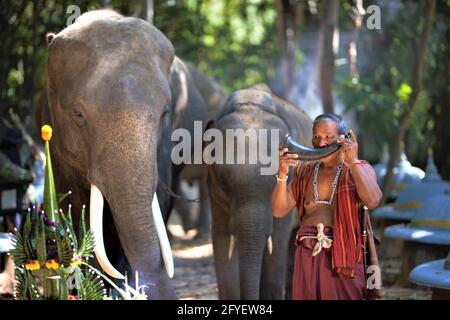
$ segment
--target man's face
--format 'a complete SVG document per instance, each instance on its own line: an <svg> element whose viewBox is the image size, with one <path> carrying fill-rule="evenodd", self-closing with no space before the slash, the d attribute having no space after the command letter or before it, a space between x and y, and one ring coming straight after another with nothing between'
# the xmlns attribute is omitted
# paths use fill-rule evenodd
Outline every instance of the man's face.
<svg viewBox="0 0 450 320"><path fill-rule="evenodd" d="M339 135L338 130L334 121L328 120L321 120L314 125L313 129L313 133L312 144L314 148L318 148L327 146L333 143L338 139ZM322 162L330 162L336 159L336 157L340 156L340 150L326 157L321 159Z"/></svg>

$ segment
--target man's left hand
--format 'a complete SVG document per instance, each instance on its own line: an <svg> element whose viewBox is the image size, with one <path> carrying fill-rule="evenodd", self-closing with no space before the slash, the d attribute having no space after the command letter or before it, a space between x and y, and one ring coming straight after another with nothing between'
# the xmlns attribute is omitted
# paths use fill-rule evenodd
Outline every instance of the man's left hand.
<svg viewBox="0 0 450 320"><path fill-rule="evenodd" d="M350 137L349 139L345 139L343 135L340 136L337 141L338 144L342 145L342 153L341 151L342 161L347 165L349 165L358 160L358 145L355 134L351 129L349 132L350 133Z"/></svg>

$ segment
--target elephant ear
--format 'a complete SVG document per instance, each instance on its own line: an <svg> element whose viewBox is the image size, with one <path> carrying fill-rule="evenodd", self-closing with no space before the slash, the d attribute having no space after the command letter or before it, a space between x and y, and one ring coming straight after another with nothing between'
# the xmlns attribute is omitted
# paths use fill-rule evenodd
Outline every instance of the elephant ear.
<svg viewBox="0 0 450 320"><path fill-rule="evenodd" d="M46 40L48 47L51 44L56 35L53 33L47 33L46 36Z"/></svg>

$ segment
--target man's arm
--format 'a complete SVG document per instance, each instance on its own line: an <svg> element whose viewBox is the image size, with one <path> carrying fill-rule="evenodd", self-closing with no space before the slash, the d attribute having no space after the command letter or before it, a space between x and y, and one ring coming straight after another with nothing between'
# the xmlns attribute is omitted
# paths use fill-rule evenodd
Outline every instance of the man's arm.
<svg viewBox="0 0 450 320"><path fill-rule="evenodd" d="M285 148L280 151L279 158L279 169L277 174L279 180L272 193L272 213L274 217L281 218L285 216L295 207L296 203L295 199L291 191L292 184L294 180L293 178L289 184L287 182L287 174L289 170L289 166L293 166L297 165L297 161L294 159L299 156L295 154L286 154L289 149Z"/></svg>
<svg viewBox="0 0 450 320"><path fill-rule="evenodd" d="M336 141L343 146L342 153L343 160L349 168L356 186L357 192L359 197L366 206L370 209L376 208L379 204L382 194L380 189L377 183L375 171L367 162L358 160L358 144L354 133L351 129L349 132L351 137L347 140L343 135Z"/></svg>
<svg viewBox="0 0 450 320"><path fill-rule="evenodd" d="M365 162L360 162L356 161L349 165L350 172L352 176L355 183L358 195L362 202L370 209L374 209L379 205L382 195L382 193L377 183L376 176L375 172L371 165Z"/></svg>

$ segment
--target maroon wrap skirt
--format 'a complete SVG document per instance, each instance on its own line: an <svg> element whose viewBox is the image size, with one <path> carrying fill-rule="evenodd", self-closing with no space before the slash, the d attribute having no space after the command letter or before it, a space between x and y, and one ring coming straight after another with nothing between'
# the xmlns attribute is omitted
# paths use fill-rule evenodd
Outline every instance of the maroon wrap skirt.
<svg viewBox="0 0 450 320"><path fill-rule="evenodd" d="M334 270L332 270L332 247L323 249L317 256L312 256L312 252L317 239L310 239L298 240L303 236L317 236L317 227L311 226L301 227L297 233L295 259L293 278L293 289L292 298L295 300L359 300L364 299L366 283L365 279L363 263L357 264L356 275L354 279L340 279ZM333 228L324 227L324 234L331 239L333 235Z"/></svg>

